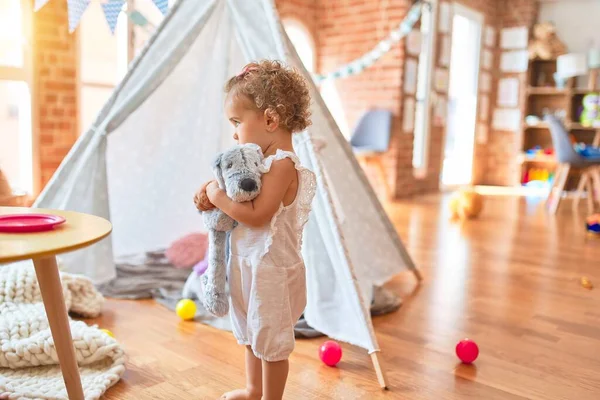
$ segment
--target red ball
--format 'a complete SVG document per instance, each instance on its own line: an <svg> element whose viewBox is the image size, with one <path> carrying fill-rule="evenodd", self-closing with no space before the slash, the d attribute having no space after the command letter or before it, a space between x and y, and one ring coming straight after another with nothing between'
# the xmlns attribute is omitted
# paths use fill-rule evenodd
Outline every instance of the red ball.
<svg viewBox="0 0 600 400"><path fill-rule="evenodd" d="M327 365L332 367L336 365L341 359L342 355L342 349L340 345L334 341L325 341L319 348L319 358Z"/></svg>
<svg viewBox="0 0 600 400"><path fill-rule="evenodd" d="M473 341L469 339L464 339L459 342L456 346L456 354L460 360L464 363L469 364L475 361L478 357L479 351L477 344Z"/></svg>

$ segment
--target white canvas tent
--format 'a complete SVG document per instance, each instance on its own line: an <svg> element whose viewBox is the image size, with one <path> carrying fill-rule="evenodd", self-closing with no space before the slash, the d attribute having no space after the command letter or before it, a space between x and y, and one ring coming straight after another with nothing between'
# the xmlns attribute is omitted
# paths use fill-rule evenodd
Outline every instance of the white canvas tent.
<svg viewBox="0 0 600 400"><path fill-rule="evenodd" d="M223 83L250 61L264 58L281 59L305 71L282 27L271 0L180 0L174 7L106 105L91 128L81 136L36 202L37 207L67 209L98 215L111 220L114 229L111 237L87 249L66 255L62 260L67 271L86 275L96 283L103 283L115 278L115 257L163 248L182 235L203 229L202 219L192 204L193 194L201 183L212 177L210 162L216 153L232 144L232 132L223 110ZM309 325L333 338L365 348L373 355L379 350L369 312L373 285L381 285L403 270L410 269L421 279L355 159L349 145L338 129L311 79L313 124L308 131L295 136L295 148L302 162L317 174L318 190L304 236L304 252L307 268L308 300L305 317Z"/></svg>

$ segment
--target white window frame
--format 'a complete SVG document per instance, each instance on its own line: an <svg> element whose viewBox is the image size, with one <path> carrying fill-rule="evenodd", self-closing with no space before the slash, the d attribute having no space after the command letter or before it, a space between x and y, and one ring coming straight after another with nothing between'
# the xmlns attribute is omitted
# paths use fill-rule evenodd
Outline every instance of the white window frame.
<svg viewBox="0 0 600 400"><path fill-rule="evenodd" d="M413 169L413 175L415 178L422 179L426 177L428 168L431 130L431 121L432 107L434 100L434 95L432 92L432 84L434 68L436 64L437 54L435 50L437 41L438 29L437 19L438 9L438 0L429 0L431 11L430 19L431 23L431 29L429 43L422 43L422 46L428 46L428 64L426 67L426 73L425 94L423 100L424 108L423 117L423 135L419 137L415 135L413 139L413 159L412 163ZM417 140L421 140L421 150L422 148L421 158L422 162L416 166L414 160L415 156L414 152L415 148L414 144ZM415 103L417 100L415 94Z"/></svg>
<svg viewBox="0 0 600 400"><path fill-rule="evenodd" d="M77 42L76 46L77 50L77 83L78 103L77 128L78 135L82 134L84 129L88 129L90 127L83 126L81 109L82 105L81 90L83 86L110 89L114 89L119 83L118 81L113 84L94 82L82 82L80 70L81 69L80 32L78 29L76 32L77 36L76 38ZM126 31L123 38L119 38L119 40L125 40L127 69L135 57L136 52L135 45L135 26L131 20L127 17ZM125 6L128 9L135 9L135 5L136 1L151 1L149 0L127 0ZM169 10L173 7L177 0L169 0L168 3ZM311 39L312 41L312 35L307 31ZM316 51L315 54L315 60L316 58Z"/></svg>
<svg viewBox="0 0 600 400"><path fill-rule="evenodd" d="M471 165L471 185L475 176L475 155L476 147L475 138L478 122L480 96L479 89L479 80L481 73L481 59L483 51L485 27L485 19L483 14L475 9L455 2L452 6L450 18L452 22L455 15L460 15L464 17L475 21L480 24L481 28L476 58L478 61L478 68L476 69L475 84L475 92L477 93L475 121L473 133L473 149L471 155L472 160ZM453 190L463 185L452 185L443 184L442 180L443 168L448 129L446 124L441 146L441 163L442 167L440 170L440 188L443 190ZM450 47L452 47L452 23L450 29ZM450 90L448 87L447 98L449 105ZM449 67L449 79L451 79L451 61Z"/></svg>
<svg viewBox="0 0 600 400"><path fill-rule="evenodd" d="M29 88L30 96L30 136L25 138L20 137L21 144L20 151L27 152L19 155L20 168L29 170L29 181L26 188L18 188L26 191L31 195L39 192L41 175L40 170L37 127L38 97L33 91L34 85L33 65L32 26L32 2L28 0L20 0L22 15L21 14L22 34L25 41L23 45L23 67L0 66L0 81L18 81L25 82Z"/></svg>

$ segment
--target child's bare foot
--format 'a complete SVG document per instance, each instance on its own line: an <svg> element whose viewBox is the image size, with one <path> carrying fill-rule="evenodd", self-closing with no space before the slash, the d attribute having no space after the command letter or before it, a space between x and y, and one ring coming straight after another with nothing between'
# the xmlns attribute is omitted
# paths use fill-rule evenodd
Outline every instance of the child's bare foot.
<svg viewBox="0 0 600 400"><path fill-rule="evenodd" d="M247 389L241 389L225 393L220 399L233 400L261 400L263 394L251 392Z"/></svg>

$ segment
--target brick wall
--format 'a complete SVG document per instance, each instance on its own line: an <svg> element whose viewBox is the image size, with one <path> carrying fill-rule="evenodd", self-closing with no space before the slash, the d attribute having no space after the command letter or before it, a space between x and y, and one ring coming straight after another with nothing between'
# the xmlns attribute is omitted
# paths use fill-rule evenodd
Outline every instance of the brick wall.
<svg viewBox="0 0 600 400"><path fill-rule="evenodd" d="M515 185L519 183L520 177L520 166L517 160L521 148L522 132L512 132L496 131L490 126L489 140L485 149L486 156L482 166L484 173L479 183L494 185ZM498 8L498 19L500 28L518 27L523 26L531 28L538 18L539 2L531 0L507 0L506 5ZM509 74L501 72L499 67L500 57L500 49L496 50L496 68L495 81L508 76L514 76L520 79L520 106L523 110L524 92L526 85L525 73L517 74ZM492 105L496 103L495 96Z"/></svg>
<svg viewBox="0 0 600 400"><path fill-rule="evenodd" d="M371 69L358 76L340 80L336 83L351 130L363 112L371 107L383 107L392 110L395 116L390 150L383 158L388 183L395 197L438 191L442 163L445 126L433 126L430 132L429 153L426 176L422 178L415 178L412 169L413 134L402 134L403 75L406 56L402 43L390 52ZM365 2L346 0L319 1L317 30L319 35L319 51L318 70L326 72L363 54L374 45L402 20L411 3L407 0L395 2L376 0ZM516 162L521 138L513 132L496 132L491 127L491 120L495 106L497 81L500 77L499 66L500 55L496 45L489 49L493 55L493 67L487 71L492 78L489 92L479 94L489 96L488 118L481 117L478 109L478 124L487 127L487 138L479 138L476 142L474 152L474 184L510 185L518 183L518 166ZM533 0L508 0L501 3L496 0L458 0L457 2L483 14L485 27L490 26L495 29L496 39L502 27L521 26L531 26L537 17L537 2ZM366 171L374 184L380 183L371 171ZM434 56L437 67L439 59L440 40ZM437 93L441 98L446 97L446 93Z"/></svg>
<svg viewBox="0 0 600 400"><path fill-rule="evenodd" d="M398 44L372 67L359 75L337 81L336 84L351 131L356 124L361 115L370 108L383 108L391 110L394 115L393 119L391 149L382 159L389 187L394 195L399 193L397 181L405 181L401 191L407 193L412 192L411 180L412 172L406 167L411 165L412 151L412 141L401 133L401 122L402 86L404 46ZM327 72L362 55L373 48L390 30L396 27L406 14L410 4L409 0L388 1L382 0L360 1L348 0L319 1L318 21L319 47L318 71ZM367 169L367 173L376 184L377 174Z"/></svg>
<svg viewBox="0 0 600 400"><path fill-rule="evenodd" d="M445 126L432 126L430 133L427 168L425 176L418 178L414 176L412 164L414 135L402 133L403 107L403 85L404 63L407 57L403 43L397 46L373 67L362 74L336 83L351 130L363 112L372 107L382 107L392 110L394 114L391 149L383 158L388 184L392 189L392 197L402 197L423 193L438 191L442 163ZM319 71L326 72L361 55L369 50L402 20L410 6L410 0L391 2L383 0L375 0L367 2L354 2L347 0L321 1L318 15L319 51ZM494 0L461 0L459 2L484 14L485 23L497 28L498 2ZM485 173L488 145L476 145L474 161L475 181L480 180ZM440 39L434 55L435 66L439 65ZM375 174L367 169L371 181L375 184L379 183ZM446 97L446 93L437 93L442 98ZM490 92L490 99L494 97Z"/></svg>
<svg viewBox="0 0 600 400"><path fill-rule="evenodd" d="M66 2L52 1L34 15L34 49L35 97L37 102L40 160L42 185L48 180L76 139L77 135L77 56L75 35L68 34ZM366 110L377 107L391 109L394 115L390 151L382 157L387 183L394 198L438 190L445 128L435 127L431 130L427 173L424 179L415 179L412 166L413 135L402 133L403 77L406 46L402 43L397 45L371 68L360 75L337 81L336 85L351 129ZM363 54L371 48L404 18L412 0L389 0L276 0L277 6L282 18L294 18L303 23L313 34L317 51L317 71L326 72ZM477 143L475 148L474 183L495 184L512 184L516 175L516 156L521 138L513 133L489 131L487 143ZM485 19L484 24L495 27L497 32L504 26L530 25L535 21L538 6L534 0L507 0L501 5L495 0L459 0L459 2L482 13ZM495 104L495 88L498 77L499 54L496 50L489 110L489 121L478 121L489 125ZM380 184L377 173L366 168L373 183Z"/></svg>
<svg viewBox="0 0 600 400"><path fill-rule="evenodd" d="M306 26L311 33L316 44L318 40L317 29L317 13L318 5L317 0L276 0L276 5L280 18L284 19L288 18L297 20Z"/></svg>
<svg viewBox="0 0 600 400"><path fill-rule="evenodd" d="M37 125L33 127L38 139L40 174L41 186L45 185L54 172L77 138L77 105L78 101L77 82L77 57L75 36L68 33L68 22L66 1L50 1L39 11L34 14L33 21L34 104L36 105Z"/></svg>

